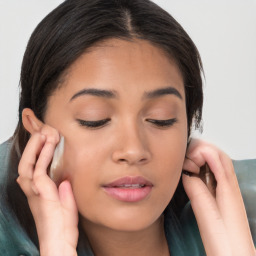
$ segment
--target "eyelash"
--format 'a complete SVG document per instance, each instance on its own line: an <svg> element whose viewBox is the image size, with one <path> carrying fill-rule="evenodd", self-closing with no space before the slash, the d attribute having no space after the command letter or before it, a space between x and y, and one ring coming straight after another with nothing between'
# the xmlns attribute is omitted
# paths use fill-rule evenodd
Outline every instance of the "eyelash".
<svg viewBox="0 0 256 256"><path fill-rule="evenodd" d="M149 121L155 125L161 127L169 127L173 125L173 124L177 122L177 119L175 118L171 118L173 119L163 120L147 119L145 120Z"/></svg>
<svg viewBox="0 0 256 256"><path fill-rule="evenodd" d="M88 121L77 119L78 123L82 126L84 126L88 128L98 128L102 127L107 124L110 120L109 118L107 119L106 119L95 121ZM173 125L173 124L177 122L177 119L175 118L172 119L164 120L146 119L146 120L155 125L162 128L169 127Z"/></svg>
<svg viewBox="0 0 256 256"><path fill-rule="evenodd" d="M78 121L81 126L85 126L89 128L96 128L104 126L109 120L110 122L110 119L106 119L95 121L87 121L78 119L77 121Z"/></svg>

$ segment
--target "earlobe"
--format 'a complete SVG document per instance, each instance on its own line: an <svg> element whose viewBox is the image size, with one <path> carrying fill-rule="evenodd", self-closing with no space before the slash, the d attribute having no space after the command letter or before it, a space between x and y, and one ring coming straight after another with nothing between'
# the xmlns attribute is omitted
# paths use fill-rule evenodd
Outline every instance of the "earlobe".
<svg viewBox="0 0 256 256"><path fill-rule="evenodd" d="M29 108L25 108L22 112L22 121L23 125L27 131L31 134L32 134L36 132L40 132L42 127L43 127L43 123L36 117L33 111Z"/></svg>

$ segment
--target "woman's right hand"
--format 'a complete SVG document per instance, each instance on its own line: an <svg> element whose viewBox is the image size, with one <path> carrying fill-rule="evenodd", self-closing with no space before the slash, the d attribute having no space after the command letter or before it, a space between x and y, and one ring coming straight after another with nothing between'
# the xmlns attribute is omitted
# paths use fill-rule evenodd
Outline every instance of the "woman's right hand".
<svg viewBox="0 0 256 256"><path fill-rule="evenodd" d="M40 247L40 255L44 256L47 255L55 256L64 255L77 255L76 249L78 238L78 213L70 182L65 180L57 187L47 174L47 169L52 159L56 146L59 141L59 134L55 129L46 125L42 128L41 133L34 133L29 140L21 158L18 169L19 176L17 181L26 196L35 221Z"/></svg>

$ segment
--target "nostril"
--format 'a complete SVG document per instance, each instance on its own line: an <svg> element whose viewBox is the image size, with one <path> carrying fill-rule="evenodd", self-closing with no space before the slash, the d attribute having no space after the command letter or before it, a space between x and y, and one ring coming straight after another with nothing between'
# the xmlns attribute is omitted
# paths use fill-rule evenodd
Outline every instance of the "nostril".
<svg viewBox="0 0 256 256"><path fill-rule="evenodd" d="M120 158L118 161L121 163L123 162L131 164L134 163L140 164L138 163L143 163L147 162L147 158L143 158L137 161L133 160L135 161L132 160Z"/></svg>
<svg viewBox="0 0 256 256"><path fill-rule="evenodd" d="M140 158L139 162L144 162L148 160L145 158L141 159Z"/></svg>

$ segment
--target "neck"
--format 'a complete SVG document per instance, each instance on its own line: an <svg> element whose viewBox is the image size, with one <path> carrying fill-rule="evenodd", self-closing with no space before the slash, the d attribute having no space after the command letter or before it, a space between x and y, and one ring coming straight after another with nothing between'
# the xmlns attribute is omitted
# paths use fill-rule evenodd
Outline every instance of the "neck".
<svg viewBox="0 0 256 256"><path fill-rule="evenodd" d="M149 256L154 255L169 256L169 250L164 231L164 219L162 215L158 220L148 227L143 230L137 231L118 231L101 226L97 225L86 220L82 220L82 226L87 236L95 256L126 256L130 255L137 256Z"/></svg>

